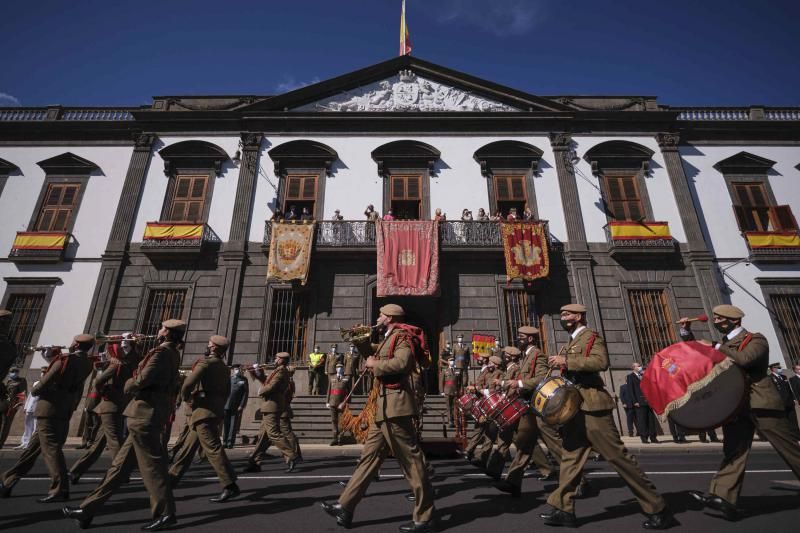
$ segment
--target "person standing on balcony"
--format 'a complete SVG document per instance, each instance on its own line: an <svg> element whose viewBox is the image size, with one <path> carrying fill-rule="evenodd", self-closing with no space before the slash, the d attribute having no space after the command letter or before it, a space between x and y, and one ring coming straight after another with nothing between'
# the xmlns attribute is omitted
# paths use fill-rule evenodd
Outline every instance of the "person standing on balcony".
<svg viewBox="0 0 800 533"><path fill-rule="evenodd" d="M367 221L371 221L373 222L379 219L380 217L379 213L375 210L373 205L369 204L366 209L364 213L365 216Z"/></svg>
<svg viewBox="0 0 800 533"><path fill-rule="evenodd" d="M473 220L472 212L467 208L464 208L462 211L461 221L466 222L472 222Z"/></svg>
<svg viewBox="0 0 800 533"><path fill-rule="evenodd" d="M313 220L313 216L310 212L308 207L304 207L303 206L302 211L300 218L301 221L309 221Z"/></svg>
<svg viewBox="0 0 800 533"><path fill-rule="evenodd" d="M434 221L445 221L446 219L446 215L442 212L441 208L436 208L435 211Z"/></svg>
<svg viewBox="0 0 800 533"><path fill-rule="evenodd" d="M334 212L334 214L330 220L338 222L344 220L344 217L340 214L340 210L338 209L337 208Z"/></svg>
<svg viewBox="0 0 800 533"><path fill-rule="evenodd" d="M285 215L285 217L284 217L286 221L295 221L299 220L299 215L296 210L296 206L295 205L291 205L289 210Z"/></svg>
<svg viewBox="0 0 800 533"><path fill-rule="evenodd" d="M477 214L476 220L482 222L488 221L491 219L490 218L486 213L484 209L485 208L479 208Z"/></svg>
<svg viewBox="0 0 800 533"><path fill-rule="evenodd" d="M387 211L387 213L383 216L383 220L386 221L391 221L395 220L395 218L393 214L393 212L391 209Z"/></svg>

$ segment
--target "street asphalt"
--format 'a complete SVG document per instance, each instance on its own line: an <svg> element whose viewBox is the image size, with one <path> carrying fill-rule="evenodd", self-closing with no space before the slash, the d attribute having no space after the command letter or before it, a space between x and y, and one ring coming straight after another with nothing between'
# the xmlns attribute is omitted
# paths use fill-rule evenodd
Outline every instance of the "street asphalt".
<svg viewBox="0 0 800 533"><path fill-rule="evenodd" d="M283 460L274 456L259 473L240 475L238 482L243 492L237 499L224 504L208 503L208 498L218 494L221 488L209 464L194 464L175 492L179 521L176 530L227 532L243 531L295 532L340 531L334 520L319 508L318 501L335 500L342 488L336 482L349 479L359 452L358 446L330 448L318 445L304 447L304 461L295 473L285 474ZM639 445L626 437L629 447L665 498L681 524L672 531L724 532L750 532L759 530L794 531L800 516L800 484L785 464L765 443L757 443L750 457L740 505L744 516L736 523L698 509L686 492L693 489L706 490L721 457L720 445L682 444ZM537 481L530 470L523 486L523 496L517 500L492 488L491 480L460 458L432 459L437 476L434 480L439 531L484 532L502 529L504 533L536 530L557 531L543 524L537 515L548 509L545 499L556 483ZM590 461L586 470L595 493L576 502L579 531L639 531L644 518L632 494L605 461ZM47 493L49 482L42 458L35 467L14 489L11 499L0 499L0 530L43 533L55 527L55 531L79 531L76 523L61 516L61 504L37 504L35 499ZM353 530L364 533L397 531L397 526L410 520L412 505L403 498L409 489L394 460L389 459L381 472L381 480L373 483L355 513ZM93 521L93 530L113 532L136 531L149 520L149 497L136 474L130 483L115 494ZM70 505L76 505L98 484L110 462L105 457L72 488ZM21 453L7 448L0 451L0 470L7 470ZM229 453L238 472L242 471L249 448L236 448ZM68 445L65 451L68 465L75 461L81 452Z"/></svg>

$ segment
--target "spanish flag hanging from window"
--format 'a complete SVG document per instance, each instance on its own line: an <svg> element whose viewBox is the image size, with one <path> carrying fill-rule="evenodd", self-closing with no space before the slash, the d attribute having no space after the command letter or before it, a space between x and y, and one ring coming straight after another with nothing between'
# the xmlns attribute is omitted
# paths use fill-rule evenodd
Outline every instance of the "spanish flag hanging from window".
<svg viewBox="0 0 800 533"><path fill-rule="evenodd" d="M409 33L405 15L405 0L402 0L401 18L400 29L400 41L399 56L410 55L412 49L409 37Z"/></svg>

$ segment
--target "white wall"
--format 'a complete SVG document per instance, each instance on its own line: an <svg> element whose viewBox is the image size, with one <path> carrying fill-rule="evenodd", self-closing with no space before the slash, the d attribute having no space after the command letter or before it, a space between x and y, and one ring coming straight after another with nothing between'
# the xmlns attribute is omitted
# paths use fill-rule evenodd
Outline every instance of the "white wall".
<svg viewBox="0 0 800 533"><path fill-rule="evenodd" d="M607 242L604 228L607 223L607 217L602 208L599 178L592 175L591 165L582 158L593 147L603 142L614 140L623 140L639 144L648 148L654 152L651 161L651 171L645 179L648 194L653 211L654 221L667 221L673 238L679 242L686 242L685 232L680 219L680 215L661 151L654 136L601 137L597 136L574 136L577 154L582 159L576 166L576 179L587 239L588 242Z"/></svg>
<svg viewBox="0 0 800 533"><path fill-rule="evenodd" d="M480 174L480 166L472 157L475 151L486 144L499 140L511 139L532 144L544 151L541 175L534 181L540 217L550 221L550 231L559 239L566 240L565 226L552 151L547 137L503 137L427 136L417 135L410 137L361 136L357 137L325 136L292 137L270 136L266 139L268 148L261 153L260 165L275 187L278 181L273 172L272 162L266 151L287 142L300 139L313 140L328 145L338 153L339 159L335 165L333 175L326 180L324 219L330 219L337 208L346 220L362 220L365 207L372 203L379 212L382 208L383 183L377 174L377 167L370 155L375 148L390 142L407 139L420 140L433 146L441 152L441 161L437 166L436 176L431 179L430 192L431 215L438 206L445 212L450 220L458 220L464 207L470 208L475 216L479 207L489 210L486 179ZM271 217L276 193L265 177L259 175L254 211L249 240L261 242L264 231L264 221Z"/></svg>
<svg viewBox="0 0 800 533"><path fill-rule="evenodd" d="M7 255L10 251L17 231L26 231L35 209L45 178L45 172L37 162L69 152L95 163L101 169L89 178L82 201L79 207L73 230L73 240L78 243L76 258L99 258L105 249L132 153L132 146L0 146L0 157L18 166L22 175L10 175L0 198L0 210L3 222L0 226L0 256Z"/></svg>
<svg viewBox="0 0 800 533"><path fill-rule="evenodd" d="M132 237L132 242L141 242L147 222L159 221L165 197L168 180L164 173L164 162L157 152L170 145L187 140L202 140L219 146L231 157L235 154L239 140L239 135L221 136L173 137L168 136L160 137L154 148L146 179L141 203L137 214ZM215 178L208 220L208 224L223 242L228 240L238 180L239 168L228 161L223 163L221 176Z"/></svg>
<svg viewBox="0 0 800 533"><path fill-rule="evenodd" d="M32 265L19 267L12 263L0 263L0 294L5 294L8 285L2 278L9 277L58 277L64 283L55 287L39 339L40 344L51 344L69 346L74 336L83 332L101 265L99 262L75 262L61 264L58 268L47 265ZM45 362L38 353L33 359L31 368L41 367Z"/></svg>
<svg viewBox="0 0 800 533"><path fill-rule="evenodd" d="M721 172L713 168L715 164L742 151L766 158L776 162L768 179L777 201L781 205L791 205L796 218L800 215L800 171L794 167L800 162L800 147L794 146L713 146L699 145L681 147L680 151L685 171L689 180L694 186L700 205L701 223L706 234L710 239L710 244L717 258L739 258L748 256L748 249L745 240L740 234L732 206L732 201Z"/></svg>

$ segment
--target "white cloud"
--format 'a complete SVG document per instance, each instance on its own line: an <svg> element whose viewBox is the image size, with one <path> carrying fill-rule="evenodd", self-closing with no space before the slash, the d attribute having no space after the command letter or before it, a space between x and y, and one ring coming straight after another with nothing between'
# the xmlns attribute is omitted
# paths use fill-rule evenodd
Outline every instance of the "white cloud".
<svg viewBox="0 0 800 533"><path fill-rule="evenodd" d="M0 91L0 106L9 106L11 107L20 105L20 100L15 97L9 94Z"/></svg>
<svg viewBox="0 0 800 533"><path fill-rule="evenodd" d="M309 81L298 81L292 76L284 76L283 81L279 83L275 86L275 91L280 94L291 91L310 85L317 83L321 80L317 77L316 77Z"/></svg>
<svg viewBox="0 0 800 533"><path fill-rule="evenodd" d="M511 35L521 35L530 31L539 21L543 15L543 3L539 0L445 0L439 18L440 23L460 22L501 37Z"/></svg>

